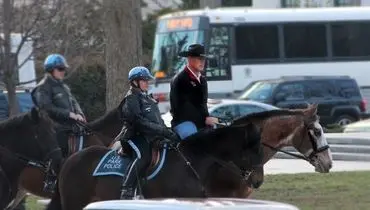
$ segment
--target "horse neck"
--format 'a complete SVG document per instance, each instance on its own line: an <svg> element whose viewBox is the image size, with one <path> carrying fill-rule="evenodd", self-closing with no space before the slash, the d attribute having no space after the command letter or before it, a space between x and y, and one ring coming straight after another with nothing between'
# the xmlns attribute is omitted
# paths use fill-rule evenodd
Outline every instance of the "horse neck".
<svg viewBox="0 0 370 210"><path fill-rule="evenodd" d="M185 139L182 145L186 153L190 153L197 156L205 156L214 157L223 160L228 161L235 152L239 138L235 137L233 139L232 135L237 136L239 132L244 132L240 134L241 136L245 132L241 129L232 128L220 128L216 130L211 131L207 134L200 134L189 139Z"/></svg>
<svg viewBox="0 0 370 210"><path fill-rule="evenodd" d="M32 130L24 126L19 126L19 127L11 129L5 130L7 131L1 130L0 129L0 134L1 138L0 142L0 146L10 151L14 154L17 154L23 156L27 158L31 158L37 160L41 160L42 156L42 154L38 146L38 142L35 141L37 141L34 137L32 133Z"/></svg>
<svg viewBox="0 0 370 210"><path fill-rule="evenodd" d="M102 143L106 146L109 146L113 141L120 131L122 127L122 123L119 117L118 112L119 111L117 108L110 111L105 115L87 124L87 126L93 130L97 135L94 135L95 138L99 138Z"/></svg>
<svg viewBox="0 0 370 210"><path fill-rule="evenodd" d="M276 117L266 120L266 121L263 127L263 131L261 135L261 142L277 149L280 149L284 147L293 145L292 141L301 127L302 123L302 116L287 116L286 118ZM277 151L270 148L264 146L264 153L263 164L269 161L277 152Z"/></svg>

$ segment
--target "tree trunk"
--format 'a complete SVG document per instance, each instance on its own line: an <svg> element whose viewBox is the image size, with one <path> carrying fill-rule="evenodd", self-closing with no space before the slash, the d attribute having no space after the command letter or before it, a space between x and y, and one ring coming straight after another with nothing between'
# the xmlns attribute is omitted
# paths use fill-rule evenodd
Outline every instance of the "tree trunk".
<svg viewBox="0 0 370 210"><path fill-rule="evenodd" d="M4 29L4 35L3 46L0 46L4 48L2 65L3 81L5 84L7 91L8 98L9 116L12 116L19 113L19 105L16 96L16 81L14 81L14 76L16 73L17 68L15 68L15 63L17 56L13 60L12 51L11 41L12 25L12 16L13 6L10 0L3 0L3 11L4 17L3 21Z"/></svg>
<svg viewBox="0 0 370 210"><path fill-rule="evenodd" d="M109 110L116 107L121 101L129 87L128 80L128 73L131 68L138 65L141 65L142 50L141 29L141 14L140 1L134 0L111 0L107 1L104 1L105 15L104 27L106 40L105 54L106 58L106 109Z"/></svg>

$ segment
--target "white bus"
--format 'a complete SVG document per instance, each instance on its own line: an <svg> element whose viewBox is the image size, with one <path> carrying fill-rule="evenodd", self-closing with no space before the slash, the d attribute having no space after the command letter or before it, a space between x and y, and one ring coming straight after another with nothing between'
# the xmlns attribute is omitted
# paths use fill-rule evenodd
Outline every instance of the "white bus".
<svg viewBox="0 0 370 210"><path fill-rule="evenodd" d="M33 42L32 40L28 40L23 43L23 44L16 58L15 64L15 68L18 68L18 72L17 70L15 77L16 78L18 83L22 83L21 87L28 88L32 88L36 86L36 73L34 60L33 53ZM11 52L14 57L21 43L22 39L22 35L19 33L12 33L11 36ZM3 37L3 34L0 34L1 37Z"/></svg>
<svg viewBox="0 0 370 210"><path fill-rule="evenodd" d="M169 108L168 98L170 88L169 81L178 71L182 70L185 64L185 59L177 56L179 51L184 50L186 46L192 43L203 43L214 58L208 61L205 73L208 80L209 98L225 98L232 97L241 92L251 81L295 75L348 75L356 79L360 86L370 86L370 55L370 7L313 8L266 9L240 8L223 8L183 11L164 15L159 18L156 31L152 65L152 70L157 79L151 87L150 91L160 99L160 112L166 112Z"/></svg>

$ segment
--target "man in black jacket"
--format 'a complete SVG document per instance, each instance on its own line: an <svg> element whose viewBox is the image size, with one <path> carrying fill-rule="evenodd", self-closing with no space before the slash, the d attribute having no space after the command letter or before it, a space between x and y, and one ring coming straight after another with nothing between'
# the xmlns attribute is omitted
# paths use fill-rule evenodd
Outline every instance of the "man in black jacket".
<svg viewBox="0 0 370 210"><path fill-rule="evenodd" d="M117 138L120 140L122 147L127 148L128 145L132 150L135 158L125 179L122 187L121 199L132 199L137 183L137 175L142 175L149 164L151 160L152 142L157 139L161 139L166 138L174 142L178 142L179 140L178 135L166 127L161 117L157 102L151 96L147 94L148 88L148 81L154 79L148 69L141 66L132 68L129 73L130 89L121 103L121 115L126 123Z"/></svg>
<svg viewBox="0 0 370 210"><path fill-rule="evenodd" d="M200 74L204 69L206 56L204 46L200 44L193 44L188 47L188 50L180 53L179 56L183 57L187 57L187 64L183 71L179 72L171 81L170 99L171 113L173 118L171 124L175 131L179 134L182 139L196 132L200 129L204 129L208 126L214 126L218 121L218 119L209 116L207 105L208 95L208 90L206 78Z"/></svg>

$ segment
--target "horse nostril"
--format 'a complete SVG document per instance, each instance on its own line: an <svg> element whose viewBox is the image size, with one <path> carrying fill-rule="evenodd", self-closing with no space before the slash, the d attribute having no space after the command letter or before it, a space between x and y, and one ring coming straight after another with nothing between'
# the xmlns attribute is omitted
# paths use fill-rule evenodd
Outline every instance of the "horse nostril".
<svg viewBox="0 0 370 210"><path fill-rule="evenodd" d="M252 185L254 189L257 189L262 185L263 181L257 181L258 182L254 182Z"/></svg>
<svg viewBox="0 0 370 210"><path fill-rule="evenodd" d="M328 163L330 164L328 165L330 170L332 167L332 163Z"/></svg>

